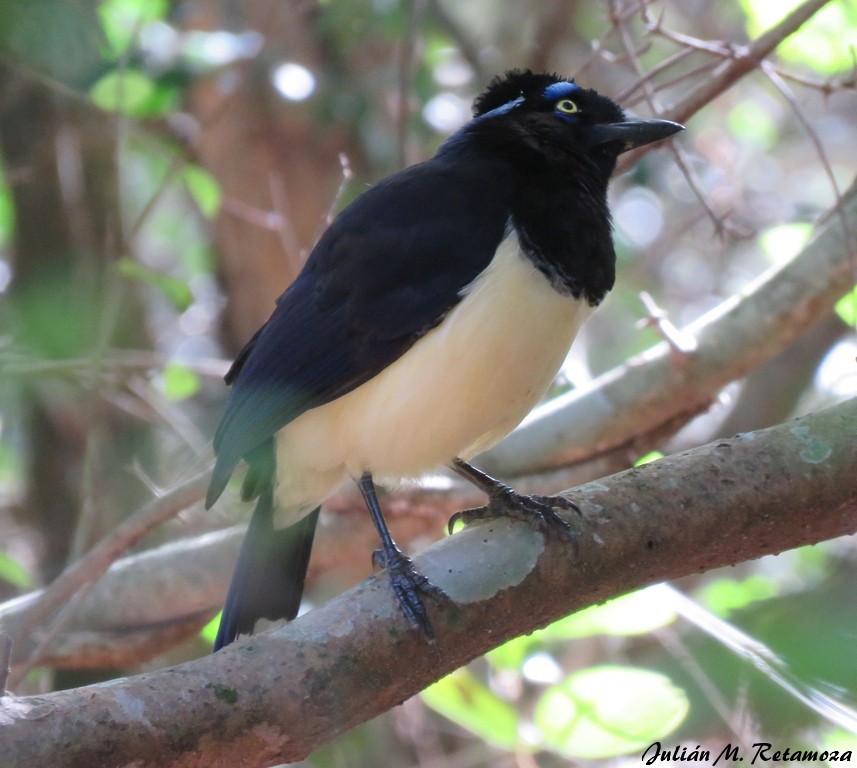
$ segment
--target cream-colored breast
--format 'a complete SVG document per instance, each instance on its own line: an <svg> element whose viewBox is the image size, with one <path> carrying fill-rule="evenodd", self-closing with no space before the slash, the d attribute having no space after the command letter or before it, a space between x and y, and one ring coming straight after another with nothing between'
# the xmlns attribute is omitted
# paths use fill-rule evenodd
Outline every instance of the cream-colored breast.
<svg viewBox="0 0 857 768"><path fill-rule="evenodd" d="M371 380L341 398L305 413L278 433L278 501L285 506L300 507L304 514L331 494L347 476L357 477L367 470L381 478L417 477L459 456L467 459L490 447L511 431L543 396L563 362L578 329L592 311L587 302L559 294L521 251L514 233L505 239L491 263L466 290L464 297L441 324L417 342L409 351Z"/></svg>

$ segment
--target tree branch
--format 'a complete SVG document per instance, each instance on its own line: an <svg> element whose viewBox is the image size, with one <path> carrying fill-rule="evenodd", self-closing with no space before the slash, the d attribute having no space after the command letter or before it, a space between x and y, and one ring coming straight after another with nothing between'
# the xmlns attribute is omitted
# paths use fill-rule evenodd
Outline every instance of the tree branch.
<svg viewBox="0 0 857 768"><path fill-rule="evenodd" d="M739 80L759 67L766 57L770 55L780 43L793 34L831 0L806 0L777 24L746 46L729 45L725 50L711 49L719 55L730 55L729 59L725 61L695 87L685 98L662 113L659 117L683 123L717 98ZM639 150L632 150L621 157L617 167L617 173L623 173L635 164L641 155L653 148L647 147ZM649 24L651 33L660 31L660 20Z"/></svg>
<svg viewBox="0 0 857 768"><path fill-rule="evenodd" d="M669 111L670 118L681 123L713 101L736 82L747 74L753 71L775 50L777 46L796 31L831 0L808 0L795 9L777 24L745 47L731 46L733 58L726 62L709 78Z"/></svg>
<svg viewBox="0 0 857 768"><path fill-rule="evenodd" d="M573 496L585 512L577 558L566 544L545 538L527 525L502 521L473 527L432 546L416 559L421 570L456 602L455 607L430 606L440 654L407 627L390 594L385 574L378 575L285 627L240 642L215 655L183 665L109 683L35 697L0 699L0 735L8 768L38 765L66 768L100 766L259 766L300 759L338 734L398 704L438 678L514 636L534 630L570 612L639 587L848 533L857 529L857 457L853 437L857 429L857 398L781 426L719 442L579 487Z"/></svg>
<svg viewBox="0 0 857 768"><path fill-rule="evenodd" d="M39 657L38 665L62 668L102 668L132 666L167 650L199 630L221 606L246 527L236 526L219 531L182 539L118 559L81 600L69 622ZM0 604L0 635L16 637L10 663L18 676L21 672L14 667L24 664L33 655L41 640L40 631L22 633L21 628L45 592L40 590Z"/></svg>
<svg viewBox="0 0 857 768"><path fill-rule="evenodd" d="M114 530L83 557L71 566L33 601L25 607L17 622L12 636L13 648L30 636L42 621L66 604L74 596L80 597L80 591L90 589L121 554L136 543L153 527L167 520L200 498L206 489L211 469L206 469L188 481L152 500ZM33 650L38 654L47 652L47 648L37 647ZM12 685L24 670L20 668L16 671Z"/></svg>

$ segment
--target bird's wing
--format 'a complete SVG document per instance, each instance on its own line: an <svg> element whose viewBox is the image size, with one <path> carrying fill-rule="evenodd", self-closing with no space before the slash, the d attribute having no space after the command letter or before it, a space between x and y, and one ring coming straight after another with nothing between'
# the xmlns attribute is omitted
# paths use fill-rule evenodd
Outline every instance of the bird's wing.
<svg viewBox="0 0 857 768"><path fill-rule="evenodd" d="M440 322L461 297L462 292L488 264L503 237L508 217L510 186L500 169L469 164L465 175L436 158L386 179L365 193L342 212L316 245L300 275L279 299L271 317L239 355L226 380L234 385L214 441L217 461L207 499L209 506L219 497L238 461L306 410L340 397L378 374L409 349L414 342Z"/></svg>

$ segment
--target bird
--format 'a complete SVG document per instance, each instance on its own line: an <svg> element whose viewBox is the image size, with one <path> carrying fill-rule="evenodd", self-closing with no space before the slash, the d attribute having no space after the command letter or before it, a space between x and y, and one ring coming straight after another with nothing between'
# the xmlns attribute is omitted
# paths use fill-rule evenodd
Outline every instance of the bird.
<svg viewBox="0 0 857 768"><path fill-rule="evenodd" d="M214 646L215 651L252 632L259 618L292 620L298 613L321 504L350 478L357 483L382 543L372 562L388 571L392 591L408 625L435 642L424 599L448 600L396 545L388 530L376 492L375 479L401 481L447 466L488 494L488 505L456 515L466 523L503 514L530 520L542 530L573 539L571 527L557 510L580 510L566 497L523 496L471 465L472 459L507 435L545 395L581 326L614 285L616 260L606 190L620 153L670 137L684 127L668 120L638 118L594 90L554 73L512 70L495 77L473 103L473 117L443 142L434 156L375 183L342 210L321 235L296 278L278 298L270 316L239 353L224 379L231 388L213 442L215 461L205 508L216 503L240 461L247 464L240 497L256 503L234 570Z"/></svg>

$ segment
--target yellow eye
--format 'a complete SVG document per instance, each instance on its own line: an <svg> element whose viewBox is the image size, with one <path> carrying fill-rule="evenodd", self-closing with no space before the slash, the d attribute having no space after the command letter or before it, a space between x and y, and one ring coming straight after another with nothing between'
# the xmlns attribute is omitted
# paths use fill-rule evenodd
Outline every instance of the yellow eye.
<svg viewBox="0 0 857 768"><path fill-rule="evenodd" d="M573 101L569 99L562 99L557 102L556 105L557 110L567 114L571 114L578 113L580 110L577 104Z"/></svg>

